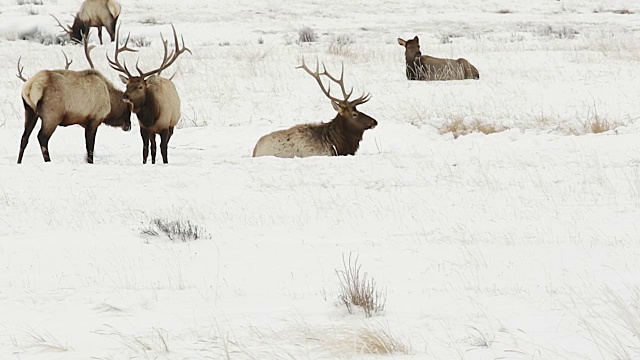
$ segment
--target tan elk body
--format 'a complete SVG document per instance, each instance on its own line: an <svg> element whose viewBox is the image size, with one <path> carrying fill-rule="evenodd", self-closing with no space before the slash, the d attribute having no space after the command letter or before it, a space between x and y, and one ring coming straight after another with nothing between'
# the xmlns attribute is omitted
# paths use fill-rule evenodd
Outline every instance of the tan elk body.
<svg viewBox="0 0 640 360"><path fill-rule="evenodd" d="M25 123L17 162L21 163L31 133L36 125L37 119L41 119L41 128L37 136L45 163L51 160L48 148L48 141L58 126L80 125L85 128L85 138L88 163L93 163L93 154L97 129L102 123L112 126L121 127L124 131L129 131L131 126L129 109L121 104L122 93L114 87L112 83L99 72L93 69L78 71L68 70L69 62L64 70L41 70L29 79L25 79L22 75L22 69L18 61L18 77L25 82L21 92L25 110ZM85 53L90 63L89 50L85 46Z"/></svg>
<svg viewBox="0 0 640 360"><path fill-rule="evenodd" d="M155 163L156 153L156 135L160 135L161 141L160 147L163 163L168 163L168 143L180 118L180 99L172 80L161 77L160 73L171 65L185 51L191 53L189 49L184 46L184 39L182 39L182 47L180 47L175 29L172 24L174 43L174 49L169 54L167 41L163 39L164 53L163 60L159 68L146 72L141 71L136 65L139 76L133 76L127 68L125 64L121 64L118 58L119 54L125 51L136 51L127 47L129 36L123 45L119 47L118 34L116 36L116 48L113 60L108 59L112 68L121 73L120 78L122 82L126 84L126 89L122 97L123 101L128 104L133 112L137 115L140 126L140 131L143 142L143 164L147 162L150 146L152 163Z"/></svg>
<svg viewBox="0 0 640 360"><path fill-rule="evenodd" d="M323 71L319 72L319 63L315 72L311 71L306 65L303 58L302 65L298 67L303 69L316 80L324 94L329 98L334 109L338 112L335 118L328 123L306 124L297 125L289 129L272 132L260 138L253 149L253 157L264 156L273 156L285 158L319 156L354 155L358 148L364 132L377 126L377 121L369 116L357 110L356 106L369 101L369 95L364 95L354 100L349 101L353 88L349 93L345 91L342 72L340 79L336 79L327 72L323 64ZM330 95L330 88L325 88L321 79L321 74L326 76L342 88L343 100Z"/></svg>
<svg viewBox="0 0 640 360"><path fill-rule="evenodd" d="M114 40L117 22L121 12L121 7L117 0L85 0L76 14L72 25L65 27L58 20L58 24L70 35L72 41L78 42L82 41L83 36L89 32L90 27L97 27L100 44L102 44L102 27L105 27L112 41Z"/></svg>
<svg viewBox="0 0 640 360"><path fill-rule="evenodd" d="M398 43L405 48L406 72L407 79L412 80L452 80L479 79L479 73L476 67L463 58L453 59L439 58L421 54L420 48L419 39L416 35L414 38L409 40L397 39Z"/></svg>

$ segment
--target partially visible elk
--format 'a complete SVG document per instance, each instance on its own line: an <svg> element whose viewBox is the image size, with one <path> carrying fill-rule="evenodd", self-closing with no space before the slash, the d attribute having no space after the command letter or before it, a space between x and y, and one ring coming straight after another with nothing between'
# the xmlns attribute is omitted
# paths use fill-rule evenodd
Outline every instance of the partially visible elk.
<svg viewBox="0 0 640 360"><path fill-rule="evenodd" d="M89 33L90 27L97 27L100 44L103 44L102 37L102 27L106 28L112 41L114 40L115 32L118 18L121 12L121 7L117 0L85 0L82 4L80 9L75 16L72 26L63 26L60 21L52 15L59 25L70 37L73 42L80 43L85 35Z"/></svg>
<svg viewBox="0 0 640 360"><path fill-rule="evenodd" d="M64 70L42 70L27 80L22 74L23 69L18 59L18 77L25 82L22 91L22 97L25 110L25 123L17 163L21 163L30 136L39 117L42 121L41 128L38 134L38 140L45 163L51 161L48 146L49 139L58 126L81 125L85 130L85 138L88 163L93 163L95 140L98 126L103 123L128 131L132 128L130 119L131 113L127 106L122 106L122 92L116 89L111 82L93 68L93 64L90 57L91 48L87 46L85 37L85 54L91 66L90 70L75 71L67 69L72 62L68 61Z"/></svg>
<svg viewBox="0 0 640 360"><path fill-rule="evenodd" d="M139 121L141 135L143 142L143 164L146 164L149 152L149 143L151 147L151 161L155 165L156 151L156 134L160 135L161 142L160 147L163 163L168 163L168 143L180 118L180 99L174 84L171 80L160 76L161 72L173 64L182 53L191 51L184 46L184 40L181 36L183 46L180 46L175 28L172 24L174 47L169 54L167 41L162 38L164 49L163 61L159 67L151 71L143 72L136 63L137 76L132 75L125 63L121 63L118 58L119 54L125 51L137 51L128 47L129 35L122 46L119 46L119 31L116 35L116 46L113 60L107 58L112 68L121 73L120 79L127 86L122 98L130 107L132 112L136 113Z"/></svg>
<svg viewBox="0 0 640 360"><path fill-rule="evenodd" d="M479 72L470 62L463 58L453 59L438 58L427 55L422 55L420 49L419 39L416 35L414 38L409 40L397 39L398 43L405 48L406 68L406 75L408 80L452 80L479 79Z"/></svg>
<svg viewBox="0 0 640 360"><path fill-rule="evenodd" d="M354 88L347 93L344 84L344 65L339 80L328 73L323 63L323 71L320 73L320 64L317 62L316 71L311 71L302 58L302 65L295 68L302 68L315 79L325 96L330 100L333 107L338 113L334 119L327 123L307 124L301 124L285 130L276 131L261 137L258 141L253 151L253 157L264 156L273 156L285 158L319 156L355 155L365 130L372 129L377 126L377 121L366 114L357 110L356 106L366 103L370 98L369 94L361 96L353 100L349 100ZM325 88L321 76L325 76L332 81L340 86L343 98L334 97L330 93L330 84Z"/></svg>

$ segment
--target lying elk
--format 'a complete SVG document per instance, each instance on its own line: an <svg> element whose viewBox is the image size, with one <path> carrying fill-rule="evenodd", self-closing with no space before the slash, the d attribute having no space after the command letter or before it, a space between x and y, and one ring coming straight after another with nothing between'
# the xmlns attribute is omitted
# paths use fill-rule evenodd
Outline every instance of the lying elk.
<svg viewBox="0 0 640 360"><path fill-rule="evenodd" d="M398 43L405 47L406 69L406 75L408 80L450 80L479 79L479 71L463 57L456 60L439 58L421 54L418 35L409 40L397 39Z"/></svg>
<svg viewBox="0 0 640 360"><path fill-rule="evenodd" d="M171 80L160 76L161 72L173 64L178 57L185 52L192 52L184 46L184 41L182 37L182 47L179 47L178 38L173 24L174 49L168 54L168 42L162 38L164 49L164 55L161 65L157 69L146 72L141 71L136 63L138 76L133 76L124 64L119 63L118 56L122 51L137 51L128 47L129 35L122 47L119 47L119 32L116 36L116 47L113 60L107 58L113 69L123 74L120 78L122 82L126 84L126 89L122 98L137 116L139 121L141 135L143 142L143 164L146 164L149 151L149 142L151 146L151 160L155 165L156 149L156 134L160 134L161 142L160 146L163 162L168 164L168 143L180 118L180 99L174 84Z"/></svg>
<svg viewBox="0 0 640 360"><path fill-rule="evenodd" d="M287 158L299 157L320 156L354 155L358 148L365 130L372 129L377 125L377 121L369 116L357 110L356 106L367 102L370 98L369 93L353 100L349 101L353 88L347 94L344 84L344 66L339 80L328 73L323 63L323 72L319 71L319 62L314 73L306 65L303 57L302 64L296 68L302 68L315 79L326 97L330 99L333 107L338 113L334 119L328 123L308 124L301 124L285 130L276 131L261 137L255 146L252 157L263 156L273 156ZM343 100L330 95L330 83L326 89L320 76L322 75L339 85L342 92Z"/></svg>
<svg viewBox="0 0 640 360"><path fill-rule="evenodd" d="M85 128L85 138L88 163L93 163L93 155L96 135L98 126L103 123L128 131L131 129L130 112L129 108L123 105L121 99L123 93L115 88L112 83L97 71L93 69L93 64L90 57L91 48L87 46L85 41L85 54L91 66L91 70L76 71L68 70L71 60L67 62L64 70L41 70L29 79L24 78L19 58L18 63L18 77L25 82L22 91L22 97L25 110L25 123L17 163L22 163L24 151L38 118L42 120L41 128L37 137L40 144L42 154L45 162L51 161L48 146L49 139L58 126L80 125Z"/></svg>
<svg viewBox="0 0 640 360"><path fill-rule="evenodd" d="M121 8L117 0L85 0L77 14L75 16L72 26L65 26L54 16L59 25L70 37L72 41L80 43L84 35L89 33L90 27L97 27L100 44L102 44L102 27L105 26L113 42L114 39L117 21L121 11Z"/></svg>

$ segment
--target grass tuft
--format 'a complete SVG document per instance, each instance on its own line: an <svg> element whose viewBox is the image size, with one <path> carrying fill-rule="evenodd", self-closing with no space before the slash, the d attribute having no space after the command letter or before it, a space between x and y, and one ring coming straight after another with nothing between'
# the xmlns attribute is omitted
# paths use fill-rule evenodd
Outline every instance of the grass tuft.
<svg viewBox="0 0 640 360"><path fill-rule="evenodd" d="M358 263L358 256L354 260L350 254L347 261L343 254L343 270L335 270L339 279L341 292L339 299L346 307L350 314L353 312L353 305L363 309L367 317L384 312L386 301L386 289L378 289L376 282L365 272L361 274L361 267Z"/></svg>
<svg viewBox="0 0 640 360"><path fill-rule="evenodd" d="M460 136L478 132L485 134L489 134L501 132L509 129L507 126L489 123L478 119L474 119L471 121L464 121L467 119L462 116L453 116L450 120L446 121L439 127L438 132L442 135L450 133L453 135L454 139L456 139Z"/></svg>
<svg viewBox="0 0 640 360"><path fill-rule="evenodd" d="M196 240L203 238L210 238L210 236L206 230L198 225L194 224L188 220L171 220L159 218L154 218L147 227L141 230L142 234L146 235L155 236L166 235L171 241L176 241L178 240L184 242Z"/></svg>

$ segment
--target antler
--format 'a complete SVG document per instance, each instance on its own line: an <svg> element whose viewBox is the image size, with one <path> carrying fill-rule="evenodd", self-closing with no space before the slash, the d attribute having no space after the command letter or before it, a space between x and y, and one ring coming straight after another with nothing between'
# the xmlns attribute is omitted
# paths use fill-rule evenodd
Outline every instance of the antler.
<svg viewBox="0 0 640 360"><path fill-rule="evenodd" d="M295 68L302 68L315 79L326 97L335 102L343 105L354 106L364 103L369 100L370 96L369 94L363 95L356 99L351 101L349 99L353 92L353 86L348 93L345 89L344 82L344 64L342 64L340 78L338 79L327 72L326 67L322 62L322 72L320 72L320 65L319 60L317 60L316 71L311 71L307 66L303 56L301 65ZM343 100L330 95L330 82L326 89L320 77L321 75L325 75L332 81L340 86L343 97Z"/></svg>
<svg viewBox="0 0 640 360"><path fill-rule="evenodd" d="M163 43L164 51L163 60L160 66L156 69L146 72L144 72L139 68L136 62L136 68L138 72L140 77L145 78L151 75L156 74L160 74L164 70L173 64L178 57L184 52L188 52L192 54L191 50L185 47L184 42L183 36L181 36L182 44L182 49L180 46L175 28L173 24L171 25L173 32L174 44L174 48L169 55L168 48L168 42L161 34L161 38Z"/></svg>
<svg viewBox="0 0 640 360"><path fill-rule="evenodd" d="M93 62L90 57L90 54L91 50L95 48L95 45L88 46L88 42L90 31L89 31L85 34L83 34L83 45L86 58L89 64L91 69L95 69Z"/></svg>
<svg viewBox="0 0 640 360"><path fill-rule="evenodd" d="M65 60L65 70L68 70L69 68L69 67L73 61L73 59L69 60L65 52L63 51L62 50Z"/></svg>
<svg viewBox="0 0 640 360"><path fill-rule="evenodd" d="M52 16L65 33L71 37L72 33L72 30L70 26L65 26L52 14L49 15Z"/></svg>
<svg viewBox="0 0 640 360"><path fill-rule="evenodd" d="M119 48L119 27L116 33L116 35L114 56L114 60L109 59L107 54L107 59L111 67L115 70L124 74L127 79L133 77L129 71L126 66L126 62L122 66L118 59L118 55L122 52L127 51L136 52L137 50L129 48L127 45L130 38L130 33L129 33L125 42L123 46Z"/></svg>
<svg viewBox="0 0 640 360"><path fill-rule="evenodd" d="M17 65L18 73L15 75L24 82L27 82L27 79L23 76L22 72L24 68L24 67L20 65L21 57L20 55Z"/></svg>

